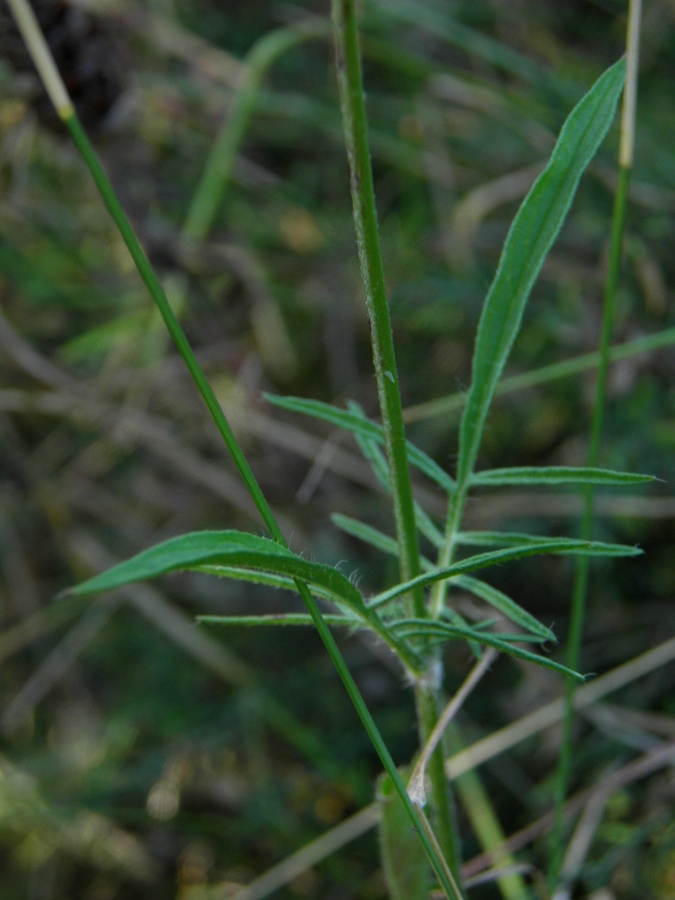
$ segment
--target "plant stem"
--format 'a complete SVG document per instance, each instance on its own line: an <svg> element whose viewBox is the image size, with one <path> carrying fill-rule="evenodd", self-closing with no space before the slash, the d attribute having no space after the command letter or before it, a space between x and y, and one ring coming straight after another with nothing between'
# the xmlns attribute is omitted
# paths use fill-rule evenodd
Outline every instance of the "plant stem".
<svg viewBox="0 0 675 900"><path fill-rule="evenodd" d="M370 323L376 381L391 482L397 538L400 549L400 580L413 579L420 571L419 552L411 484L408 465L396 362L380 246L361 73L356 17L353 0L333 0L337 74L349 168L356 237ZM414 615L422 618L426 615L423 593L417 592L413 598Z"/></svg>
<svg viewBox="0 0 675 900"><path fill-rule="evenodd" d="M354 0L332 0L336 53L337 76L349 169L356 237L370 325L376 379L390 479L399 552L399 574L402 581L416 577L420 570L420 559L394 346L380 245L371 163ZM459 881L458 869L459 861L458 843L453 825L449 790L443 767L443 755L440 746L430 760L429 773L432 784L432 815L442 848L455 881ZM437 722L440 705L439 691L442 678L441 662L436 652L428 653L428 670L416 684L416 705L421 744L425 745ZM408 604L414 616L423 618L427 615L423 591L416 588Z"/></svg>
<svg viewBox="0 0 675 900"><path fill-rule="evenodd" d="M444 761L447 754L444 736L428 760L427 769L430 787L429 795L431 819L447 863L456 881L460 880L460 871L461 859L453 806L449 785L445 772ZM421 746L423 748L436 727L442 707L442 699L437 686L421 681L416 686L416 709ZM440 668L440 660L436 665Z"/></svg>
<svg viewBox="0 0 675 900"><path fill-rule="evenodd" d="M641 0L630 0L627 40L627 70L622 109L618 183L614 201L608 270L604 297L596 390L588 452L588 467L596 467L599 461L603 418L606 401L608 371L610 359L610 347L615 315L617 285L620 271L628 189L632 166ZM555 816L551 839L551 861L549 875L549 886L552 890L557 886L564 850L564 805L567 792L572 758L572 735L576 684L568 678L565 688L565 711L561 744L554 788ZM572 597L566 664L576 671L579 666L589 575L589 557L579 557L577 561ZM592 535L594 489L589 485L584 492L584 508L581 527L581 538L588 541Z"/></svg>

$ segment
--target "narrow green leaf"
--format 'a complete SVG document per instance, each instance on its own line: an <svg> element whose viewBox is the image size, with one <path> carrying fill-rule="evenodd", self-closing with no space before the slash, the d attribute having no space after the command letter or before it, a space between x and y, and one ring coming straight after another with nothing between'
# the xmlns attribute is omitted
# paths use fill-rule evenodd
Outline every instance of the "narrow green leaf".
<svg viewBox="0 0 675 900"><path fill-rule="evenodd" d="M315 417L347 430L354 434L375 440L379 444L385 444L381 426L369 419L322 402L293 397L281 397L265 393L265 399L272 404L290 411ZM455 490L455 481L436 462L410 442L406 442L409 462L450 494Z"/></svg>
<svg viewBox="0 0 675 900"><path fill-rule="evenodd" d="M359 612L365 611L363 599L356 587L343 575L334 568L323 564L309 562L272 540L232 530L196 532L174 538L153 547L66 591L66 595L86 595L123 586L138 581L156 577L169 572L216 565L241 569L261 570L300 579L308 583L322 587L350 607Z"/></svg>
<svg viewBox="0 0 675 900"><path fill-rule="evenodd" d="M373 527L350 517L335 513L331 515L331 519L335 525L345 532L393 557L398 557L398 545L394 538ZM434 564L426 557L420 556L421 569L428 571L434 568Z"/></svg>
<svg viewBox="0 0 675 900"><path fill-rule="evenodd" d="M572 678L583 683L585 679L582 675L555 661L512 644L501 636L471 628L464 628L436 620L414 619L404 619L393 625L392 629L404 636L410 633L409 629L417 635L424 635L442 637L449 639L462 639L493 647L503 653L540 665Z"/></svg>
<svg viewBox="0 0 675 900"><path fill-rule="evenodd" d="M557 485L595 485L622 486L639 484L656 480L653 476L588 467L571 467L553 466L551 467L516 467L488 470L473 474L469 482L472 486Z"/></svg>
<svg viewBox="0 0 675 900"><path fill-rule="evenodd" d="M274 614L242 616L229 616L207 615L198 616L197 621L203 624L227 626L310 626L314 625L312 618L307 614L281 613L283 614ZM354 627L360 624L359 620L348 616L334 615L324 613L323 618L328 625Z"/></svg>
<svg viewBox="0 0 675 900"><path fill-rule="evenodd" d="M395 539L387 535L375 528L351 517L336 513L331 515L331 521L339 528L346 533L378 549L391 556L398 557L398 545Z"/></svg>
<svg viewBox="0 0 675 900"><path fill-rule="evenodd" d="M537 636L539 640L557 642L555 634L507 595L490 585L478 579L465 575L453 578L453 584L481 598L517 625Z"/></svg>
<svg viewBox="0 0 675 900"><path fill-rule="evenodd" d="M388 467L385 456L375 440L356 433L355 437L365 459L370 465L379 481L391 495L391 484ZM443 535L417 501L413 500L415 520L418 531L428 539L434 546L439 547L443 545ZM359 405L354 401L348 401L348 410L354 413L367 421L365 414Z"/></svg>
<svg viewBox="0 0 675 900"><path fill-rule="evenodd" d="M527 299L548 252L566 217L582 174L596 152L612 121L625 76L625 60L622 59L607 70L576 106L565 123L548 164L531 189L520 208L508 233L497 270L483 307L474 350L472 380L461 423L457 481L465 486L473 470L488 410L520 325Z"/></svg>
<svg viewBox="0 0 675 900"><path fill-rule="evenodd" d="M569 548L568 553L577 553L579 546L579 538L551 537L535 534L528 534L518 531L460 531L457 536L457 543L467 547L539 547L543 544L556 544L559 548L559 553L565 553L565 547ZM634 556L641 552L632 547L626 548L624 544L604 544L596 542L593 547L604 547L609 549L605 556ZM630 553L619 553L617 548L629 549ZM585 553L586 556L599 555L596 553Z"/></svg>
<svg viewBox="0 0 675 900"><path fill-rule="evenodd" d="M412 824L401 801L394 791L391 778L384 772L377 782L377 801L380 812L379 834L381 857L389 895L394 900L421 900L428 897L434 882L432 871L419 841L415 837ZM407 781L408 772L402 772L403 780Z"/></svg>
<svg viewBox="0 0 675 900"><path fill-rule="evenodd" d="M216 564L199 564L199 566L190 568L205 574L228 578L290 591L297 594L296 583L292 577L277 574L260 570L254 570L232 566L224 566ZM317 585L312 585L312 593L331 600L335 599L335 594Z"/></svg>
<svg viewBox="0 0 675 900"><path fill-rule="evenodd" d="M483 568L534 555L549 553L559 555L618 556L633 556L642 553L640 549L623 545L598 542L566 539L555 539L537 544L531 544L479 554L445 567L439 568L398 585L372 598L368 605L370 609L376 608L405 593L415 587L421 587Z"/></svg>
<svg viewBox="0 0 675 900"><path fill-rule="evenodd" d="M496 620L492 619L469 626L465 623L462 627L468 632L478 631L480 629L479 633L491 637L498 636L499 640L506 642L542 644L541 638L535 635L524 633L515 633L499 632L495 634L488 629L496 624ZM448 636L439 633L431 632L422 624L418 626L412 625L399 629L400 634L407 640L411 638L424 638L430 643L438 645L447 642ZM479 657L482 649L479 644L466 636L475 656L474 645L477 649ZM429 620L418 620L422 623Z"/></svg>

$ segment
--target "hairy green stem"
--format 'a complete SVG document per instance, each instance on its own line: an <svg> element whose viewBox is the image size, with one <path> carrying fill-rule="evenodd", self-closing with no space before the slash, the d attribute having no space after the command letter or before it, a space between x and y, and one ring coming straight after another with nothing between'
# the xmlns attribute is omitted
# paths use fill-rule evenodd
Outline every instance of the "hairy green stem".
<svg viewBox="0 0 675 900"><path fill-rule="evenodd" d="M429 796L431 813L431 821L448 865L456 880L459 880L461 860L450 787L445 772L444 761L447 754L444 738L442 739L430 757L426 769L430 786ZM442 699L437 685L421 682L416 685L416 706L420 743L423 748L435 728L442 709ZM440 661L435 661L435 665L440 675ZM432 678L434 671L431 667L429 673Z"/></svg>
<svg viewBox="0 0 675 900"><path fill-rule="evenodd" d="M332 5L335 34L337 76L349 169L356 237L370 325L376 379L393 502L399 557L400 579L404 581L417 577L420 571L420 557L393 338L381 254L371 163L354 0L333 0ZM455 881L459 881L458 869L459 863L458 843L453 825L449 790L444 772L442 751L439 747L430 761L428 770L432 784L432 820L442 848ZM417 717L422 746L426 743L437 721L442 670L438 655L432 651L428 656L428 672L416 684ZM427 614L423 591L415 588L408 605L415 617L424 618Z"/></svg>
<svg viewBox="0 0 675 900"><path fill-rule="evenodd" d="M420 560L411 484L408 464L396 361L379 238L370 155L354 0L333 0L337 75L349 168L356 237L370 323L376 381L391 483L397 538L400 549L400 580L410 580L420 573ZM424 597L420 591L413 596L414 614L425 617Z"/></svg>
<svg viewBox="0 0 675 900"><path fill-rule="evenodd" d="M614 201L608 270L604 296L596 391L591 427L588 455L588 467L596 467L599 461L603 419L606 400L611 339L614 325L617 288L620 270L629 181L632 168L641 0L630 0L627 39L627 74L623 101L619 155L619 177ZM549 886L552 890L557 886L564 852L564 806L568 788L572 757L572 737L576 684L568 678L565 690L565 708L562 737L554 788L554 824L552 832L549 877ZM573 588L566 663L576 671L579 667L589 576L589 557L580 557L577 561ZM581 539L589 540L592 534L594 489L589 485L584 492L584 508L581 526Z"/></svg>

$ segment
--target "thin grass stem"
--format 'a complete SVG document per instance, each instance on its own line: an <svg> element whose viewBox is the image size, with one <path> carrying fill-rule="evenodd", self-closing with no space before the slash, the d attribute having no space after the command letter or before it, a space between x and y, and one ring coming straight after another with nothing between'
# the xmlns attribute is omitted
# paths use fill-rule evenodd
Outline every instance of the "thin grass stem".
<svg viewBox="0 0 675 900"><path fill-rule="evenodd" d="M641 5L641 0L630 0L627 39L627 73L622 106L618 185L614 201L608 270L604 297L595 399L591 425L587 466L595 467L599 464L603 419L606 400L611 338L614 326L617 288L621 264L623 239L629 185L633 154ZM573 753L572 734L576 686L572 679L567 679L565 690L565 711L562 736L554 788L554 825L552 830L549 877L549 887L553 893L558 884L564 851L564 806L568 788ZM573 588L566 660L568 667L577 669L579 664L586 606L590 561L588 557L578 557ZM587 541L592 535L594 488L590 485L584 490L584 507L581 526L581 537Z"/></svg>
<svg viewBox="0 0 675 900"><path fill-rule="evenodd" d="M243 82L235 100L234 107L221 128L208 158L191 202L183 228L183 236L189 240L202 241L211 229L228 183L231 178L235 158L251 118L265 74L274 62L287 51L306 41L328 37L330 33L330 22L320 21L291 27L281 28L267 34L257 41L246 57Z"/></svg>
<svg viewBox="0 0 675 900"><path fill-rule="evenodd" d="M496 396L501 396L582 373L598 367L600 355L599 351L595 351L543 366L516 375L504 377L500 382L495 392ZM671 346L675 343L675 328L669 328L656 333L639 337L611 347L609 353L610 363ZM403 412L404 422L409 423L461 411L466 401L466 393L454 393L405 408Z"/></svg>

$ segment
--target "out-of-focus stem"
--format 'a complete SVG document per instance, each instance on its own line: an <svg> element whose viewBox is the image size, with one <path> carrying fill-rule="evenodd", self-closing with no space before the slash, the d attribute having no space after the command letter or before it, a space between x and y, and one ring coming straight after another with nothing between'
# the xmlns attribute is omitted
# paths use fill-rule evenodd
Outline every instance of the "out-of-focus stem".
<svg viewBox="0 0 675 900"><path fill-rule="evenodd" d="M611 338L614 324L617 287L620 269L628 190L633 158L641 5L641 0L630 0L627 37L627 66L622 108L618 184L614 202L607 278L605 287L596 390L588 453L588 467L596 467L599 461L604 409L605 409ZM572 735L576 684L568 678L565 693L565 712L558 766L555 783L554 809L555 813L551 844L551 863L549 873L549 887L553 890L557 886L564 850L564 804L567 793L572 757ZM576 671L579 666L589 575L589 557L578 557L573 589L566 664ZM581 534L582 539L589 540L592 534L594 489L590 486L585 489Z"/></svg>

